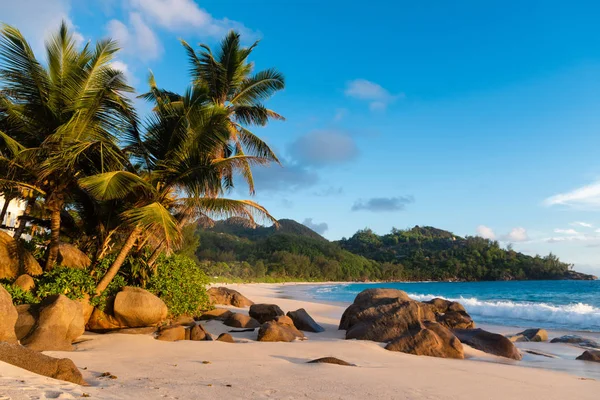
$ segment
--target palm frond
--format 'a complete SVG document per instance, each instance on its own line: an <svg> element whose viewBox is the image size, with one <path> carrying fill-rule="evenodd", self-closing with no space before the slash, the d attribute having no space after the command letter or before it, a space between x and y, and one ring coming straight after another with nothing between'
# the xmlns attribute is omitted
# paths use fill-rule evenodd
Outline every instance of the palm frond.
<svg viewBox="0 0 600 400"><path fill-rule="evenodd" d="M154 235L163 240L167 247L170 247L177 244L181 238L180 230L178 229L177 222L169 210L163 206L160 202L154 202L147 205L139 207L126 211L122 214L123 219L133 226L139 226L148 234Z"/></svg>
<svg viewBox="0 0 600 400"><path fill-rule="evenodd" d="M143 193L153 193L153 188L149 184L136 174L125 171L112 171L79 179L78 184L87 191L95 198L99 200L106 200L121 199L135 192L140 191Z"/></svg>

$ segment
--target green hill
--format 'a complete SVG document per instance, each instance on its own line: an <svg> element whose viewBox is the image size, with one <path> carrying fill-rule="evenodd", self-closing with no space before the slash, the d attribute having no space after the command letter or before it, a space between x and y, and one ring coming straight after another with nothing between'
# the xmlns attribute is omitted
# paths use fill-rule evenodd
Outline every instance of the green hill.
<svg viewBox="0 0 600 400"><path fill-rule="evenodd" d="M359 281L376 280L502 280L525 279L592 279L588 276L572 271L570 265L562 262L554 255L532 257L509 249L502 249L498 242L476 237L462 238L450 232L431 227L416 227L405 230L393 229L390 234L378 235L368 229L358 231L352 237L335 242L330 242L307 227L287 218L279 221L279 229L272 227L248 227L235 220L220 221L211 228L199 228L196 233L200 243L195 255L209 274L213 276L249 279L261 279L268 277L283 279Z"/></svg>

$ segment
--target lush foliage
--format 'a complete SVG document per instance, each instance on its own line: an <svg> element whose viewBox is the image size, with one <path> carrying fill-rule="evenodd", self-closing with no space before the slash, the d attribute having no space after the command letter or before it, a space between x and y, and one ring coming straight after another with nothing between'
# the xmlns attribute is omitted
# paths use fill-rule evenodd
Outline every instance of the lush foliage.
<svg viewBox="0 0 600 400"><path fill-rule="evenodd" d="M331 243L295 221L281 220L280 229L268 228L250 229L232 221L218 223L213 229L199 229L200 245L196 255L209 276L251 280L279 279L326 280L494 280L521 279L555 279L564 277L570 269L569 265L561 262L553 255L532 257L508 249L504 249L496 242L477 237L461 238L449 232L430 227L416 227L406 230L393 229L391 233L380 236L367 229L359 231L350 238Z"/></svg>
<svg viewBox="0 0 600 400"><path fill-rule="evenodd" d="M205 286L208 284L208 279L205 274L194 261L187 257L180 255L174 255L169 257L161 256L156 263L156 270L149 282L146 289L155 294L163 300L168 307L171 315L176 316L185 314L189 315L193 315L200 309L205 309L209 308L209 300Z"/></svg>
<svg viewBox="0 0 600 400"><path fill-rule="evenodd" d="M39 298L29 291L25 291L19 287L12 285L9 281L4 281L0 283L7 291L11 295L12 299L14 305L29 304L36 304L40 302Z"/></svg>
<svg viewBox="0 0 600 400"><path fill-rule="evenodd" d="M53 295L62 294L72 299L80 299L84 298L86 294L93 294L95 289L96 283L87 270L61 267L57 267L50 271L43 274L41 278L37 281L35 290L37 297L42 298Z"/></svg>

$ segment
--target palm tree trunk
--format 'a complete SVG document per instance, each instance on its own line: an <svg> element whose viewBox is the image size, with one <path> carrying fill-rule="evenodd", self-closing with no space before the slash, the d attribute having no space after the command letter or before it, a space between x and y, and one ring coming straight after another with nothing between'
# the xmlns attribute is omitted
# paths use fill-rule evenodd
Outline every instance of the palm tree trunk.
<svg viewBox="0 0 600 400"><path fill-rule="evenodd" d="M152 270L155 263L159 257L162 252L164 245L163 247L163 242L161 242L154 251L149 259L148 258L147 264Z"/></svg>
<svg viewBox="0 0 600 400"><path fill-rule="evenodd" d="M100 295L108 286L114 278L130 252L139 236L142 231L142 227L136 226L130 234L113 263L109 268L104 276L98 284L96 288L96 295Z"/></svg>
<svg viewBox="0 0 600 400"><path fill-rule="evenodd" d="M24 231L26 226L26 220L20 217L19 221L19 225L15 231L15 233L13 237L17 240L20 239L20 238ZM21 217L27 216L30 214L34 200L28 198L27 202L26 207L22 216Z"/></svg>
<svg viewBox="0 0 600 400"><path fill-rule="evenodd" d="M60 241L61 211L62 207L57 207L51 210L51 220L50 229L51 231L45 270L48 271L52 270L57 259Z"/></svg>

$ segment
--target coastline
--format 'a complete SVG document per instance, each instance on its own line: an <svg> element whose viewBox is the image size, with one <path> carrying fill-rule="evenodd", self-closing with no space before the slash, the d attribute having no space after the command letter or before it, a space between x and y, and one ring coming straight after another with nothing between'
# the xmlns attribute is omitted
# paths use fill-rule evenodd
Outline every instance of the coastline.
<svg viewBox="0 0 600 400"><path fill-rule="evenodd" d="M35 375L0 362L0 398L20 399L41 398L78 398L85 392L93 398L116 399L268 398L300 398L323 399L339 398L414 399L458 399L475 398L498 399L516 398L543 399L595 399L600 389L600 364L525 354L522 362L507 361L467 347L465 352L469 360L455 360L416 356L384 350L380 344L367 341L343 340L344 332L336 329L345 303L325 302L306 297L302 290L295 290L315 283L290 283L286 284L226 284L258 303L276 303L285 311L305 308L316 321L327 329L322 333L307 333L308 340L289 343L270 343L256 342L256 332L232 333L238 343L204 342L160 342L147 335L99 334L85 333L75 352L47 352L50 356L71 358L80 369L91 386L83 387ZM568 345L541 343L519 343L547 353L547 346L553 346L553 353L567 357L583 351ZM345 367L333 365L305 364L311 359L334 355L359 367ZM231 330L218 321L202 323L214 335ZM118 377L113 380L97 377L107 370ZM236 309L237 312L247 313L247 309ZM492 327L498 331L509 327Z"/></svg>

